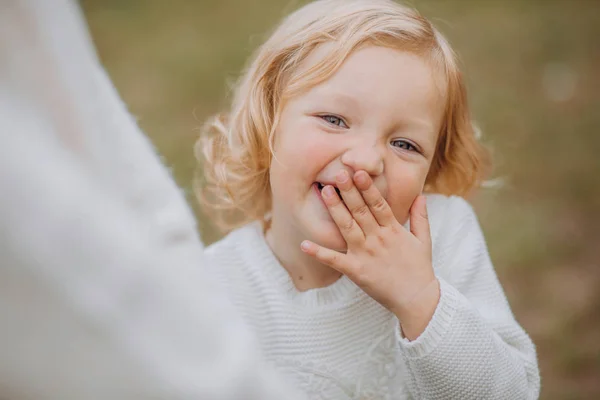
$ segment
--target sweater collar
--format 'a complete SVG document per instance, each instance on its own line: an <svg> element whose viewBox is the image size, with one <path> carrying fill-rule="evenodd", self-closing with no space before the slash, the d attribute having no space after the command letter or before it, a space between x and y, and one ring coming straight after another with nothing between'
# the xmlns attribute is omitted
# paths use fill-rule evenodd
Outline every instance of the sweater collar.
<svg viewBox="0 0 600 400"><path fill-rule="evenodd" d="M275 285L280 289L282 295L290 301L304 306L313 307L331 306L345 304L364 295L364 292L346 276L344 275L332 284L326 287L311 289L304 291L298 291L287 271L281 264L266 241L260 221L256 221L248 225L246 231L248 242L252 245L247 248L248 253L243 255L246 259L255 261L261 268L261 273Z"/></svg>

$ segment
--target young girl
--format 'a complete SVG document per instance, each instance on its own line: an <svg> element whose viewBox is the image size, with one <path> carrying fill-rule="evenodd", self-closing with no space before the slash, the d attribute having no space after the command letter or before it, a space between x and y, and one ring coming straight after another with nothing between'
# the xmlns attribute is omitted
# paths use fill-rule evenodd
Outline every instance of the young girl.
<svg viewBox="0 0 600 400"><path fill-rule="evenodd" d="M224 214L219 223L235 230L206 250L207 263L258 337L268 360L290 377L313 399L532 399L538 396L540 383L534 345L513 316L494 271L480 227L471 207L460 197L482 182L487 156L473 133L463 82L454 53L439 32L417 12L387 0L321 0L307 5L287 17L259 50L235 92L233 107L226 117L214 119L201 143L206 178L205 203Z"/></svg>

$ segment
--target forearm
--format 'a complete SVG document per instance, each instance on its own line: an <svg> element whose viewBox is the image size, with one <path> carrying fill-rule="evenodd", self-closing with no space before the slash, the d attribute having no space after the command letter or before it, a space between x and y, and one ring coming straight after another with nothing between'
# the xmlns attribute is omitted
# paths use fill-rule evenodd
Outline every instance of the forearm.
<svg viewBox="0 0 600 400"><path fill-rule="evenodd" d="M440 302L431 321L423 333L415 340L399 339L405 362L411 377L410 383L411 391L416 398L439 399L453 398L470 399L536 399L539 393L539 377L534 347L527 335L520 329L515 328L516 322L507 321L505 326L493 329L471 305L468 300L450 285L442 281Z"/></svg>
<svg viewBox="0 0 600 400"><path fill-rule="evenodd" d="M235 313L222 302L203 272L202 246L195 233L193 219L179 192L139 132L128 131L129 125L115 133L109 130L121 122L105 123L112 115L88 112L100 103L93 90L74 93L73 84L87 83L76 78L95 76L79 47L56 39L80 36L74 16L75 3L25 0L21 2L0 2L0 26L2 30L0 57L0 320L3 335L0 344L0 397L47 399L165 398L180 399L280 399L293 397L261 364L256 347ZM133 138L125 149L117 139L129 135ZM47 96L48 85L52 87L60 96ZM132 151L132 165L128 168L127 152ZM114 148L121 149L116 161L112 156ZM61 50L73 51L68 58ZM76 69L60 69L68 64Z"/></svg>
<svg viewBox="0 0 600 400"><path fill-rule="evenodd" d="M98 186L74 156L60 146L37 114L20 107L8 107L13 98L7 98L0 87L0 120L0 246L0 324L3 328L3 339L0 344L0 385L3 395L13 398L53 399L57 398L98 399L114 398L233 399L275 399L292 398L260 364L255 345L240 320L213 289L204 272L201 246L191 241L175 246L158 246L161 236L145 228L145 221L129 211L119 195Z"/></svg>

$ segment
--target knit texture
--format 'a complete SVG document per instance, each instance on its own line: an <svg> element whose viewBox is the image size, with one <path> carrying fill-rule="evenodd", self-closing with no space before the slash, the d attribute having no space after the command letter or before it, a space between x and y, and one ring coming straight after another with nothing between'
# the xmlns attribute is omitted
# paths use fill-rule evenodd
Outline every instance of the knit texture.
<svg viewBox="0 0 600 400"><path fill-rule="evenodd" d="M136 124L97 59L76 1L19 0L0 3L0 398L48 400L206 400L297 400L288 386L281 385L281 379L265 367L245 325L208 280L202 268L203 251L193 215L183 195L149 141Z"/></svg>
<svg viewBox="0 0 600 400"><path fill-rule="evenodd" d="M463 198L428 194L427 199L433 247L433 266L440 283L441 297L433 317L425 331L413 342L402 337L398 319L366 294L345 276L328 287L299 292L268 246L258 222L248 224L205 249L206 265L256 335L268 361L272 363L312 399L535 399L539 396L540 382L535 349L531 340L514 318L492 265L481 229L470 205Z"/></svg>

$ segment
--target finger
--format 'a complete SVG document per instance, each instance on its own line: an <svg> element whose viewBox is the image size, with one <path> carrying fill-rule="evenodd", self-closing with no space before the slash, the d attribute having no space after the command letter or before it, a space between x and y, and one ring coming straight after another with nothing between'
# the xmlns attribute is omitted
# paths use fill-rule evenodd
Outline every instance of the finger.
<svg viewBox="0 0 600 400"><path fill-rule="evenodd" d="M388 204L374 184L369 174L362 170L356 172L354 175L354 180L372 214L381 226L392 226L397 221L391 209Z"/></svg>
<svg viewBox="0 0 600 400"><path fill-rule="evenodd" d="M412 205L410 211L410 230L415 237L423 243L431 243L430 227L427 210L426 197L422 195L418 195Z"/></svg>
<svg viewBox="0 0 600 400"><path fill-rule="evenodd" d="M351 267L346 254L335 251L321 246L307 240L304 240L301 245L302 251L316 258L320 262L331 267L345 275L351 271Z"/></svg>
<svg viewBox="0 0 600 400"><path fill-rule="evenodd" d="M361 194L346 170L342 170L336 177L336 183L341 194L343 201L353 217L366 235L374 231L380 226L368 206L365 202Z"/></svg>
<svg viewBox="0 0 600 400"><path fill-rule="evenodd" d="M348 245L353 244L360 244L365 238L363 231L347 209L333 187L334 186L328 185L322 189L322 196L334 221L340 230L341 233Z"/></svg>

